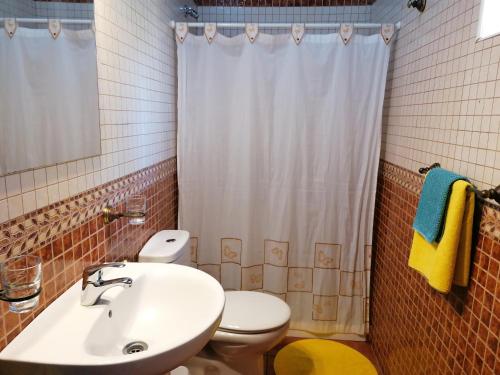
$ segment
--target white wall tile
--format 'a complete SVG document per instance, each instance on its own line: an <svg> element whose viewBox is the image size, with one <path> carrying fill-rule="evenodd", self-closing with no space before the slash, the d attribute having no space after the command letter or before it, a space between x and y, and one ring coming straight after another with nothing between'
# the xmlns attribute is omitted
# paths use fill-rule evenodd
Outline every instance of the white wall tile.
<svg viewBox="0 0 500 375"><path fill-rule="evenodd" d="M47 205L48 205L48 191L47 187L42 187L44 188L38 189L35 191L36 197L36 201L37 209L44 207Z"/></svg>
<svg viewBox="0 0 500 375"><path fill-rule="evenodd" d="M58 182L59 198L61 200L65 199L69 197L69 186L68 181L63 181L59 183Z"/></svg>
<svg viewBox="0 0 500 375"><path fill-rule="evenodd" d="M36 15L35 4L34 0L0 0L0 17L31 17Z"/></svg>
<svg viewBox="0 0 500 375"><path fill-rule="evenodd" d="M29 191L29 192L22 194L23 210L23 212L30 212L36 209L36 200L35 191Z"/></svg>
<svg viewBox="0 0 500 375"><path fill-rule="evenodd" d="M499 85L500 36L477 42L476 37L480 0L427 0L427 7L424 13L406 7L406 2L397 0L377 0L371 8L372 22L401 22L402 26L393 44L385 97L383 120L382 158L388 161L412 170L434 162L440 162L442 166L467 175L481 188L499 185L500 161L493 156L500 148L498 142L500 131L500 95L497 89Z"/></svg>
<svg viewBox="0 0 500 375"><path fill-rule="evenodd" d="M16 195L11 197L7 200L8 203L9 219L13 219L23 214L22 196L20 195Z"/></svg>
<svg viewBox="0 0 500 375"><path fill-rule="evenodd" d="M300 23L313 22L329 22L333 23L350 22L370 22L371 6L334 6L330 7L324 6L312 7L231 7L199 6L198 11L200 16L199 22L249 22L272 23L278 22L283 23L302 22ZM232 36L242 33L242 30L231 29L217 30L227 36ZM289 30L271 29L261 29L260 32L271 34L285 33ZM333 32L334 30L325 29L314 31L320 33Z"/></svg>
<svg viewBox="0 0 500 375"><path fill-rule="evenodd" d="M2 199L4 200L0 200L0 222L3 222L8 220L9 218L8 206L7 199Z"/></svg>
<svg viewBox="0 0 500 375"><path fill-rule="evenodd" d="M34 175L33 171L29 171L21 173L21 189L22 193L30 191L34 189Z"/></svg>
<svg viewBox="0 0 500 375"><path fill-rule="evenodd" d="M0 200L5 199L7 196L5 180L5 177L0 177Z"/></svg>
<svg viewBox="0 0 500 375"><path fill-rule="evenodd" d="M60 164L58 165L57 166L57 171L58 181L63 181L67 180L68 176L68 169L66 164Z"/></svg>
<svg viewBox="0 0 500 375"><path fill-rule="evenodd" d="M5 177L6 183L6 192L8 197L10 197L21 193L21 187L20 174L15 174L13 175L9 175Z"/></svg>
<svg viewBox="0 0 500 375"><path fill-rule="evenodd" d="M47 185L47 181L46 172L45 168L40 168L42 169L38 169L34 170L34 187L37 189Z"/></svg>
<svg viewBox="0 0 500 375"><path fill-rule="evenodd" d="M58 185L56 184L52 185L49 185L47 189L48 195L48 200L49 204L51 204L55 203L60 200L59 193Z"/></svg>
<svg viewBox="0 0 500 375"><path fill-rule="evenodd" d="M71 162L69 163L68 164L68 179L69 179L73 178L77 176L77 162Z"/></svg>
<svg viewBox="0 0 500 375"><path fill-rule="evenodd" d="M58 179L57 170L57 166L51 166L46 168L47 184L47 185L51 185L52 184L57 183Z"/></svg>

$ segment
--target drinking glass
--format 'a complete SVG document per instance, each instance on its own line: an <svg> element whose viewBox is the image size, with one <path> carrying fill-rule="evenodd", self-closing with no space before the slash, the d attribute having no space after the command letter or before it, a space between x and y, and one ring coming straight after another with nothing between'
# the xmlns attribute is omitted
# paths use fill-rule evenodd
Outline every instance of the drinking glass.
<svg viewBox="0 0 500 375"><path fill-rule="evenodd" d="M146 203L146 199L145 195L132 195L126 199L126 211L129 213L137 213L137 214L141 213L144 215L138 215L138 217L129 217L129 224L134 225L140 225L145 223Z"/></svg>
<svg viewBox="0 0 500 375"><path fill-rule="evenodd" d="M42 262L40 257L32 255L22 255L7 259L4 263L0 264L0 279L3 287L0 298L8 302L10 312L20 313L29 311L36 307L39 301L39 295L41 290L42 272L41 266Z"/></svg>

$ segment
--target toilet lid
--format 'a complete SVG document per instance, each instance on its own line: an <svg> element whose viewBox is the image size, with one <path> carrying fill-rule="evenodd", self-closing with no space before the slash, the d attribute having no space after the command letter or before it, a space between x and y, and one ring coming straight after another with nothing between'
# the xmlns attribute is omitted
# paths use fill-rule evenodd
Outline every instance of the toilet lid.
<svg viewBox="0 0 500 375"><path fill-rule="evenodd" d="M288 322L290 318L290 308L284 301L274 296L265 293L246 291L225 291L225 306L221 323L218 329L234 332L263 332L273 330L282 326Z"/></svg>
<svg viewBox="0 0 500 375"><path fill-rule="evenodd" d="M182 255L186 250L185 246L189 240L189 232L182 230L162 230L153 235L147 242L139 253L139 262L144 262L167 263L173 262L182 256Z"/></svg>

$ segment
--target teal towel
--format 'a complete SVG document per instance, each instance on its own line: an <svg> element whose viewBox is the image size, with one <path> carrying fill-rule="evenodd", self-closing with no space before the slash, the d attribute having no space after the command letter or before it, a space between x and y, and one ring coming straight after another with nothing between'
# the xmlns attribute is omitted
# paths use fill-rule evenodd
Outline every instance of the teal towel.
<svg viewBox="0 0 500 375"><path fill-rule="evenodd" d="M452 184L458 180L468 180L464 177L441 168L433 168L427 174L422 190L415 218L413 225L413 229L423 236L429 243L437 242L440 238L447 206L448 199L451 189Z"/></svg>

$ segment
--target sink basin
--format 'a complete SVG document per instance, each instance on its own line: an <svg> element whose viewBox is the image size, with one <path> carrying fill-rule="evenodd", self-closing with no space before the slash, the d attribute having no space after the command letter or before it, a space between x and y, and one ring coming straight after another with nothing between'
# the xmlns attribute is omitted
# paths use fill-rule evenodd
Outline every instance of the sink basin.
<svg viewBox="0 0 500 375"><path fill-rule="evenodd" d="M208 274L190 267L171 264L139 263L127 263L124 268L105 268L103 278L130 277L134 280L132 287L126 289L118 287L107 290L95 306L85 307L80 304L81 280L65 292L28 325L0 354L0 374L163 374L178 366L199 352L211 338L220 323L224 305L224 291L218 282Z"/></svg>

